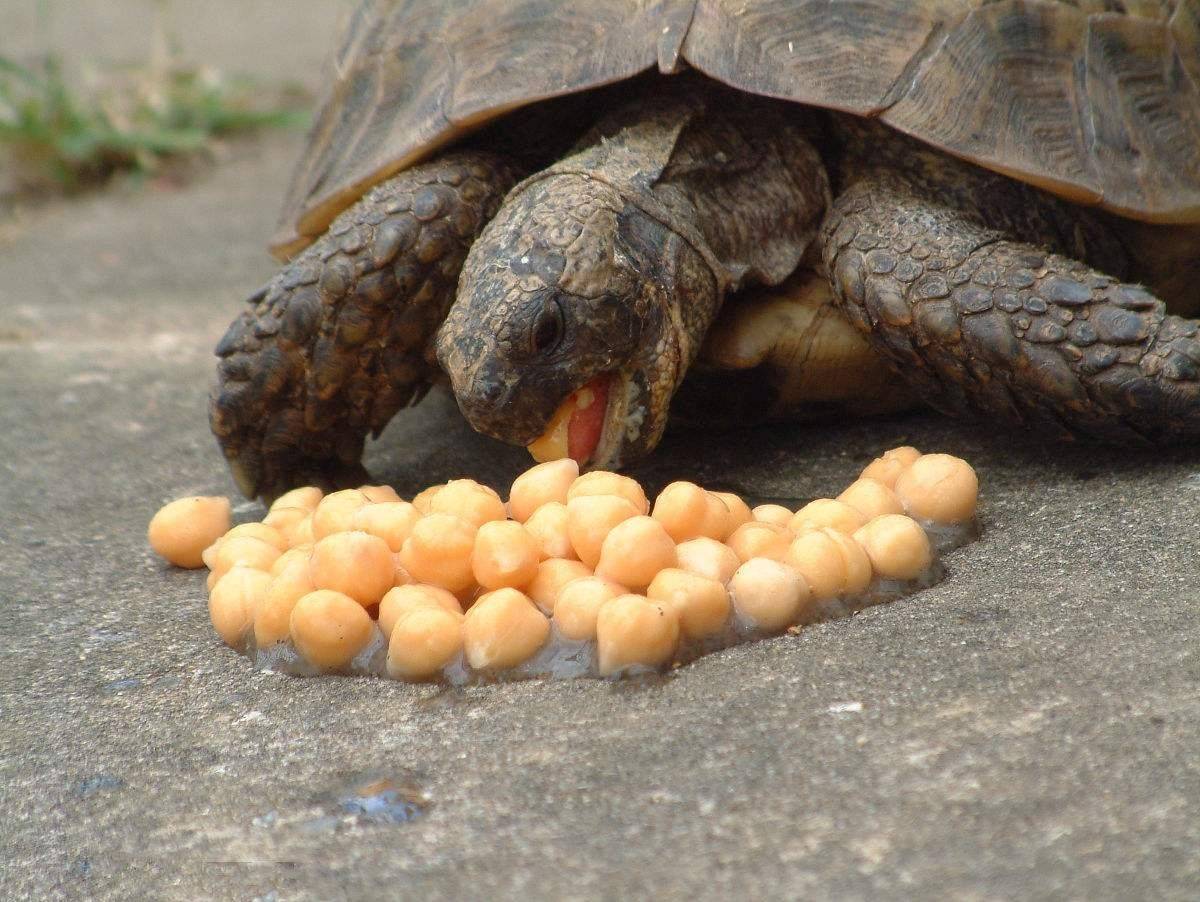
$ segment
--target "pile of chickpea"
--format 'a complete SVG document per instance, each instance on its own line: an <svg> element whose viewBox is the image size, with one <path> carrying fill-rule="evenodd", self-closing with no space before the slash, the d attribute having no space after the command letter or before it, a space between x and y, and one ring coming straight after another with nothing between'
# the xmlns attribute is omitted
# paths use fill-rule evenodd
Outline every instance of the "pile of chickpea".
<svg viewBox="0 0 1200 902"><path fill-rule="evenodd" d="M583 473L570 458L538 464L514 480L507 503L489 487L465 478L428 488L407 502L385 485L325 493L311 486L290 491L276 500L262 521L230 527L230 503L222 497L187 497L164 506L149 523L149 543L164 559L184 568L208 567L209 611L213 626L226 644L294 672L379 672L396 679L466 681L535 676L615 676L665 668L712 650L909 594L938 577L937 553L975 537L978 484L974 470L960 458L900 447L879 456L840 496L813 501L796 511L770 503L752 509L738 496L679 481L666 486L652 504L636 480L606 471Z"/></svg>

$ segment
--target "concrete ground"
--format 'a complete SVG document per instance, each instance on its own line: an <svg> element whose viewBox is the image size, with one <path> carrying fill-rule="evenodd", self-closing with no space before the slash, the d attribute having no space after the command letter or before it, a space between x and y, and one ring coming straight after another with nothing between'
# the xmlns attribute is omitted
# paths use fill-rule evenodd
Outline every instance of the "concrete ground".
<svg viewBox="0 0 1200 902"><path fill-rule="evenodd" d="M190 493L235 493L205 420L212 347L243 297L272 271L263 249L300 135L276 135L233 147L229 159L184 189L113 190L23 213L0 233L0 898L222 899L493 898L1190 899L1200 893L1200 555L1200 452L1149 453L1054 447L929 415L713 436L672 435L641 474L649 484L690 477L759 497L802 500L838 490L879 450L906 441L967 456L982 477L984 538L948 558L948 579L914 598L780 638L712 655L663 679L643 683L537 682L455 691L362 679L302 680L260 673L217 641L207 621L202 575L166 569L145 546L145 524L161 502ZM524 463L522 454L471 434L447 398L436 396L394 423L367 462L402 491L467 473L501 485ZM329 42L316 23L289 35L291 54L316 66ZM407 804L386 812L345 798L387 779Z"/></svg>

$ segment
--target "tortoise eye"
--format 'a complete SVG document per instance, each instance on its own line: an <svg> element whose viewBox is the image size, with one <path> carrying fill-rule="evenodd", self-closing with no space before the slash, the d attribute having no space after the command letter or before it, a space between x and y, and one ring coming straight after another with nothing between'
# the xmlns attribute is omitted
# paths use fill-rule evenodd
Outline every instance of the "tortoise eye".
<svg viewBox="0 0 1200 902"><path fill-rule="evenodd" d="M564 324L562 312L558 302L554 300L547 304L539 315L532 332L532 348L535 353L544 354L550 352L558 345L562 338L564 330Z"/></svg>

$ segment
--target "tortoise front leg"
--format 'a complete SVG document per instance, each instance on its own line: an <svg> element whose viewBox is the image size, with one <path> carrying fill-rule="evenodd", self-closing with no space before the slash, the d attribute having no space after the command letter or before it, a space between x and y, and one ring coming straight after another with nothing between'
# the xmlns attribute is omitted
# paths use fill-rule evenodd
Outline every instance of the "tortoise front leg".
<svg viewBox="0 0 1200 902"><path fill-rule="evenodd" d="M366 481L361 459L366 434L380 432L396 411L422 397L437 370L429 346L455 295L459 273L471 243L496 210L518 176L512 166L494 155L475 151L452 153L404 172L375 188L335 220L326 234L299 255L248 301L252 306L236 319L218 345L218 381L210 399L210 422L241 490L248 496L273 497L296 485L346 486Z"/></svg>
<svg viewBox="0 0 1200 902"><path fill-rule="evenodd" d="M1196 322L1167 314L1163 303L1146 290L1075 259L1084 256L1119 273L1124 253L1099 220L1033 189L925 152L913 151L905 166L850 169L850 183L833 204L822 229L824 264L843 309L926 401L947 412L975 414L1037 428L1059 437L1082 436L1118 441L1168 442L1200 437L1200 347Z"/></svg>

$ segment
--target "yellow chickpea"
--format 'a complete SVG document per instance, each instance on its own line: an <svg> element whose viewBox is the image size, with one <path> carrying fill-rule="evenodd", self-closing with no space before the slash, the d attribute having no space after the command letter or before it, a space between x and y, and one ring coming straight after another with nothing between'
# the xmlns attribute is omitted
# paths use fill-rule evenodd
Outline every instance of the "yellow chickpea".
<svg viewBox="0 0 1200 902"><path fill-rule="evenodd" d="M690 639L702 639L722 631L729 617L731 605L727 590L720 582L677 568L666 568L659 572L649 586L646 593L649 600L672 606L677 614L683 636Z"/></svg>
<svg viewBox="0 0 1200 902"><path fill-rule="evenodd" d="M978 479L974 470L965 460L945 454L928 454L915 461L896 481L896 493L904 507L911 516L944 524L963 523L975 516L978 492Z"/></svg>
<svg viewBox="0 0 1200 902"><path fill-rule="evenodd" d="M393 487L385 485L363 485L358 489L367 499L370 503L392 503L401 501L402 499Z"/></svg>
<svg viewBox="0 0 1200 902"><path fill-rule="evenodd" d="M289 549L290 545L286 538L275 528L260 522L250 522L235 526L226 533L222 540L227 540L244 536L250 536L264 541L278 549L281 554Z"/></svg>
<svg viewBox="0 0 1200 902"><path fill-rule="evenodd" d="M512 518L525 524L533 514L547 504L554 502L565 505L570 487L579 476L579 467L577 462L569 457L537 464L518 476L511 486L508 504Z"/></svg>
<svg viewBox="0 0 1200 902"><path fill-rule="evenodd" d="M471 667L477 670L499 670L517 666L529 659L545 644L550 632L549 621L527 596L515 589L503 588L486 594L479 598L466 614L464 628L466 658Z"/></svg>
<svg viewBox="0 0 1200 902"><path fill-rule="evenodd" d="M295 532L303 522L310 521L312 511L299 507L273 507L263 520L263 524L277 530L288 543L289 547L295 547Z"/></svg>
<svg viewBox="0 0 1200 902"><path fill-rule="evenodd" d="M820 530L834 542L842 556L846 575L840 594L859 595L868 588L874 576L873 566L866 552L856 539L839 531L827 527Z"/></svg>
<svg viewBox="0 0 1200 902"><path fill-rule="evenodd" d="M524 522L525 529L533 536L539 547L541 558L576 558L577 555L571 542L568 526L568 510L565 504L551 501L544 504L532 513Z"/></svg>
<svg viewBox="0 0 1200 902"><path fill-rule="evenodd" d="M216 547L211 570L219 577L235 566L243 566L268 571L281 554L278 548L258 538L243 535L221 541Z"/></svg>
<svg viewBox="0 0 1200 902"><path fill-rule="evenodd" d="M471 560L475 580L485 589L492 590L508 587L517 588L525 586L535 578L541 558L540 548L536 540L521 523L514 521L493 521L482 524L477 534Z"/></svg>
<svg viewBox="0 0 1200 902"><path fill-rule="evenodd" d="M725 541L741 561L747 561L753 558L762 557L782 562L795 535L786 527L760 522L752 521L739 526Z"/></svg>
<svg viewBox="0 0 1200 902"><path fill-rule="evenodd" d="M272 580L271 576L263 570L240 566L234 566L220 578L212 589L209 599L210 619L217 633L228 646L241 648L253 623L256 609L266 596Z"/></svg>
<svg viewBox="0 0 1200 902"><path fill-rule="evenodd" d="M290 618L290 636L298 651L307 662L323 670L335 670L347 666L370 642L375 630L375 624L362 606L352 598L333 590L318 590L302 596L294 605Z"/></svg>
<svg viewBox="0 0 1200 902"><path fill-rule="evenodd" d="M778 526L787 527L794 516L793 512L781 505L775 504L764 504L754 507L751 512L753 519L757 522L763 522Z"/></svg>
<svg viewBox="0 0 1200 902"><path fill-rule="evenodd" d="M421 518L421 514L411 503L400 501L370 503L358 509L353 516L351 522L353 530L360 530L379 537L386 542L391 551L399 552L416 522Z"/></svg>
<svg viewBox="0 0 1200 902"><path fill-rule="evenodd" d="M740 497L733 493L725 492L711 492L713 496L723 503L725 510L722 520L721 533L713 537L724 541L740 526L751 521L753 516L750 508Z"/></svg>
<svg viewBox="0 0 1200 902"><path fill-rule="evenodd" d="M641 515L624 521L613 527L604 540L595 574L630 588L644 590L660 570L677 565L676 545L661 523L648 516Z"/></svg>
<svg viewBox="0 0 1200 902"><path fill-rule="evenodd" d="M763 558L756 558L743 563L728 585L733 605L740 619L753 628L766 631L780 631L798 620L810 597L809 588L803 576L794 568L783 563Z"/></svg>
<svg viewBox="0 0 1200 902"><path fill-rule="evenodd" d="M915 579L929 568L933 559L932 549L927 535L917 522L905 515L884 515L873 519L854 534L854 538L863 548L870 559L874 569L882 578L901 580Z"/></svg>
<svg viewBox="0 0 1200 902"><path fill-rule="evenodd" d="M456 616L461 620L463 615L463 609L457 598L448 591L431 586L419 585L407 585L391 589L384 596L379 605L378 624L385 637L390 637L396 624L411 611L424 607L433 607Z"/></svg>
<svg viewBox="0 0 1200 902"><path fill-rule="evenodd" d="M353 529L353 519L358 510L371 502L359 491L352 488L327 494L319 503L312 514L312 531L315 542L329 535Z"/></svg>
<svg viewBox="0 0 1200 902"><path fill-rule="evenodd" d="M303 509L311 513L325 496L320 488L313 486L307 486L293 489L279 496L270 506L269 510L273 512L279 509L294 507Z"/></svg>
<svg viewBox="0 0 1200 902"><path fill-rule="evenodd" d="M830 527L849 534L863 525L869 519L857 509L839 500L824 498L811 502L798 510L789 522L788 527L797 534L812 528Z"/></svg>
<svg viewBox="0 0 1200 902"><path fill-rule="evenodd" d="M306 545L310 546L315 544L316 538L313 529L313 515L309 516L301 520L289 531L286 534L292 547L301 547Z"/></svg>
<svg viewBox="0 0 1200 902"><path fill-rule="evenodd" d="M580 561L563 559L546 559L539 564L537 574L524 590L532 600L545 614L553 613L562 588L573 580L594 575L591 570Z"/></svg>
<svg viewBox="0 0 1200 902"><path fill-rule="evenodd" d="M597 615L601 606L606 602L618 596L623 590L606 580L592 576L576 578L563 586L554 605L553 620L559 631L565 638L578 641L595 639Z"/></svg>
<svg viewBox="0 0 1200 902"><path fill-rule="evenodd" d="M204 564L202 553L230 529L231 509L228 498L212 496L195 496L175 500L160 508L151 519L147 530L148 542L157 554L175 566L191 569L199 568Z"/></svg>
<svg viewBox="0 0 1200 902"><path fill-rule="evenodd" d="M456 516L476 528L486 522L506 519L506 513L503 502L494 490L471 479L459 479L448 482L430 501L430 514L442 513Z"/></svg>
<svg viewBox="0 0 1200 902"><path fill-rule="evenodd" d="M277 576L288 566L297 560L301 560L307 563L312 551L312 546L299 546L301 547L292 548L280 555L271 566L269 571L272 576Z"/></svg>
<svg viewBox="0 0 1200 902"><path fill-rule="evenodd" d="M433 498L445 487L445 484L439 484L428 487L416 495L411 502L416 509L423 515L431 514L431 506Z"/></svg>
<svg viewBox="0 0 1200 902"><path fill-rule="evenodd" d="M255 611L253 621L255 640L260 649L287 639L290 632L290 619L293 608L300 598L316 590L309 575L308 560L293 559L289 565L272 580L262 602Z"/></svg>
<svg viewBox="0 0 1200 902"><path fill-rule="evenodd" d="M922 455L916 448L909 446L902 446L887 451L881 456L872 461L860 474L861 478L869 478L877 480L889 488L894 489L897 478Z"/></svg>
<svg viewBox="0 0 1200 902"><path fill-rule="evenodd" d="M649 510L649 504L643 489L634 479L610 472L598 470L586 473L578 477L571 485L568 491L567 500L568 505L571 500L579 497L595 495L614 495L624 498L634 506L639 514L646 514Z"/></svg>
<svg viewBox="0 0 1200 902"><path fill-rule="evenodd" d="M614 675L630 667L660 667L670 663L678 645L680 630L679 619L673 606L651 601L642 595L626 594L606 602L599 610L596 623L598 660L600 673L605 676Z"/></svg>
<svg viewBox="0 0 1200 902"><path fill-rule="evenodd" d="M815 600L824 600L836 597L842 593L847 583L847 564L840 545L822 530L814 530L800 534L790 546L785 562L800 573Z"/></svg>
<svg viewBox="0 0 1200 902"><path fill-rule="evenodd" d="M401 549L401 563L415 581L444 588L454 593L462 592L475 584L471 565L476 529L469 523L453 515L442 513L434 513L424 517L416 523Z"/></svg>
<svg viewBox="0 0 1200 902"><path fill-rule="evenodd" d="M365 608L378 603L383 596L394 584L394 562L391 551L381 538L359 531L350 531L331 534L315 543L309 563L310 576L315 588L332 590L355 599Z"/></svg>
<svg viewBox="0 0 1200 902"><path fill-rule="evenodd" d="M666 486L655 499L652 516L660 522L674 541L679 542L702 536L718 538L728 513L727 507L715 496L694 483L678 480Z"/></svg>
<svg viewBox="0 0 1200 902"><path fill-rule="evenodd" d="M438 608L427 607L410 611L390 633L387 666L388 673L393 678L417 681L434 678L461 653L464 647L464 634L463 619Z"/></svg>
<svg viewBox="0 0 1200 902"><path fill-rule="evenodd" d="M903 513L903 507L893 491L882 483L874 479L860 478L838 496L839 500L858 510L867 520L884 514Z"/></svg>
<svg viewBox="0 0 1200 902"><path fill-rule="evenodd" d="M677 560L676 567L716 581L723 585L727 583L741 563L736 553L725 544L709 537L699 537L679 544L676 549Z"/></svg>
<svg viewBox="0 0 1200 902"><path fill-rule="evenodd" d="M595 568L599 561L604 541L613 528L620 523L638 516L637 508L626 499L618 495L582 495L567 502L567 532L576 556L589 567Z"/></svg>
<svg viewBox="0 0 1200 902"><path fill-rule="evenodd" d="M393 552L394 572L394 577L393 584L395 587L413 584L415 581L409 573L404 567L399 552Z"/></svg>

